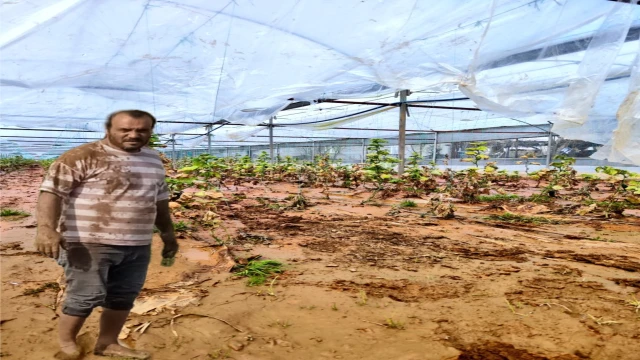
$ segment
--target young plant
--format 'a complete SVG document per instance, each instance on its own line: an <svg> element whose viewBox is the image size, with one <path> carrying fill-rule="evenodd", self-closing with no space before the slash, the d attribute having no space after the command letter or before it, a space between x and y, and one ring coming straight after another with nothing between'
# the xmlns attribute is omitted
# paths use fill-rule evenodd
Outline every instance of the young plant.
<svg viewBox="0 0 640 360"><path fill-rule="evenodd" d="M640 176L638 174L608 166L596 167L596 172L608 175L607 183L610 183L613 193L602 202L605 214L607 217L612 213L620 217L626 208L636 208L635 204L640 204L640 198L636 197L640 194L640 182L628 179Z"/></svg>
<svg viewBox="0 0 640 360"><path fill-rule="evenodd" d="M418 153L414 152L410 157L408 163L409 167L403 175L403 179L407 185L407 190L414 196L418 196L423 193L427 193L436 189L437 185L433 172L437 170L434 163L432 163L432 168L424 168L419 165L422 158Z"/></svg>
<svg viewBox="0 0 640 360"><path fill-rule="evenodd" d="M529 160L535 157L535 155L533 154L529 153L520 157L520 159L524 159L522 161L518 161L515 163L519 165L524 163L525 167L525 172L528 176L529 175L530 165L541 165L541 163L537 162L533 162Z"/></svg>
<svg viewBox="0 0 640 360"><path fill-rule="evenodd" d="M386 184L394 181L393 174L394 172L392 168L393 164L398 164L399 160L390 155L390 151L385 148L386 140L380 139L372 139L368 146L367 162L364 171L368 180L374 184L376 190L382 190Z"/></svg>
<svg viewBox="0 0 640 360"><path fill-rule="evenodd" d="M268 153L266 151L262 151L259 155L255 165L255 171L256 175L260 178L260 180L264 181L267 174L271 171L271 167L270 160Z"/></svg>
<svg viewBox="0 0 640 360"><path fill-rule="evenodd" d="M404 330L405 328L405 326L403 322L393 320L392 318L388 318L387 320L386 318L386 324L387 328L400 330Z"/></svg>
<svg viewBox="0 0 640 360"><path fill-rule="evenodd" d="M268 278L275 274L278 274L284 272L283 265L281 262L273 260L254 260L249 262L245 265L239 266L236 276L247 277L248 279L247 286L256 286L264 284Z"/></svg>
<svg viewBox="0 0 640 360"><path fill-rule="evenodd" d="M10 157L0 157L0 171L10 172L18 170L35 165L37 162L32 159L27 159L20 155L16 156Z"/></svg>
<svg viewBox="0 0 640 360"><path fill-rule="evenodd" d="M475 168L479 168L479 163L480 161L489 159L489 156L485 154L488 149L485 142L471 142L469 147L465 150L465 154L470 157L464 158L460 161L473 163Z"/></svg>
<svg viewBox="0 0 640 360"><path fill-rule="evenodd" d="M177 233L182 233L187 231L190 229L190 225L184 221L173 222L174 227L174 231Z"/></svg>
<svg viewBox="0 0 640 360"><path fill-rule="evenodd" d="M481 202L503 202L516 201L521 199L521 197L517 195L513 194L496 194L494 195L481 195L477 197L477 200Z"/></svg>
<svg viewBox="0 0 640 360"><path fill-rule="evenodd" d="M412 208L417 207L417 205L415 201L411 200L403 200L399 205L400 208Z"/></svg>
<svg viewBox="0 0 640 360"><path fill-rule="evenodd" d="M490 220L501 221L511 223L521 223L544 224L558 224L562 222L544 217L530 216L515 214L508 212L504 212L503 214L497 215L491 215L486 218Z"/></svg>
<svg viewBox="0 0 640 360"><path fill-rule="evenodd" d="M364 290L360 290L358 294L356 304L360 306L363 306L367 304L368 300L368 298L366 293Z"/></svg>
<svg viewBox="0 0 640 360"><path fill-rule="evenodd" d="M577 172L573 169L572 165L576 162L575 158L569 157L563 155L559 155L554 158L555 161L550 164L553 169L551 176L551 179L547 187L543 188L543 193L547 194L551 197L556 197L558 191L575 186L578 182L576 176Z"/></svg>
<svg viewBox="0 0 640 360"><path fill-rule="evenodd" d="M30 214L26 212L19 210L5 208L0 210L0 217L25 217L30 216Z"/></svg>
<svg viewBox="0 0 640 360"><path fill-rule="evenodd" d="M42 159L37 161L37 162L45 171L49 169L49 168L53 163L56 159L57 158L52 158L48 159Z"/></svg>

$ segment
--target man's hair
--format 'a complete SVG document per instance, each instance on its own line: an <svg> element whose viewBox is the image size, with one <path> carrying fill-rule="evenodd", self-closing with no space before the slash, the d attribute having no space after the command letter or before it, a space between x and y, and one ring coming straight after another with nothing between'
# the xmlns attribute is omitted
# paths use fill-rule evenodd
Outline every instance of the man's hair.
<svg viewBox="0 0 640 360"><path fill-rule="evenodd" d="M105 123L105 127L110 130L113 118L120 114L125 114L137 119L147 117L152 120L152 129L155 125L157 120L153 115L148 112L140 110L121 110L112 113L108 116Z"/></svg>

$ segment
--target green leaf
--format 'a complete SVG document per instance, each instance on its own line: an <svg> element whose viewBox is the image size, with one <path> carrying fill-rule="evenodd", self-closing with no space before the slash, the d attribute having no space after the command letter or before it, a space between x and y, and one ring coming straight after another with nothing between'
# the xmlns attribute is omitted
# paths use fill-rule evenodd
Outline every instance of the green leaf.
<svg viewBox="0 0 640 360"><path fill-rule="evenodd" d="M190 172L201 169L200 168L200 166L194 165L192 166L184 167L178 170L178 172Z"/></svg>

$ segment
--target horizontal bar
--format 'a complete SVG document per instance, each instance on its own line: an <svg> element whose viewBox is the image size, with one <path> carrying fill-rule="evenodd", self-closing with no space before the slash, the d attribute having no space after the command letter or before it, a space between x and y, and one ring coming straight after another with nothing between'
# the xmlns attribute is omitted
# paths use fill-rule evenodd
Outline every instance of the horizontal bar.
<svg viewBox="0 0 640 360"><path fill-rule="evenodd" d="M401 102L393 103L365 102L349 101L341 100L325 99L323 100L319 100L319 102L332 103L348 104L357 105L364 105L387 106L393 106L395 107L400 106ZM479 108L459 107L446 106L432 105L421 105L413 103L406 103L406 107L428 108L439 109L462 110L477 111L483 111ZM428 102L427 100L423 102Z"/></svg>

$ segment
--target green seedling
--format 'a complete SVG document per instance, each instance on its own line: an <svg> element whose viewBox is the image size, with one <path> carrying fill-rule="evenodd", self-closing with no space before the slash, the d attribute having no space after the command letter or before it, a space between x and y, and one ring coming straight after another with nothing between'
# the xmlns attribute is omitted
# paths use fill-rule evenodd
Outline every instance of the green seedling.
<svg viewBox="0 0 640 360"><path fill-rule="evenodd" d="M503 214L497 215L491 215L485 218L487 219L497 221L501 221L511 223L520 223L543 224L561 224L562 222L558 220L551 219L544 217L530 216L515 214L508 212L504 212Z"/></svg>
<svg viewBox="0 0 640 360"><path fill-rule="evenodd" d="M177 232L186 232L188 229L189 231L189 224L183 221L177 221L179 222L174 222L174 231Z"/></svg>
<svg viewBox="0 0 640 360"><path fill-rule="evenodd" d="M392 318L388 318L387 320L386 318L386 325L387 327L392 329L403 330L405 329L405 325L402 322L393 320Z"/></svg>
<svg viewBox="0 0 640 360"><path fill-rule="evenodd" d="M0 217L25 217L30 216L30 214L20 210L10 209L7 208L0 210Z"/></svg>
<svg viewBox="0 0 640 360"><path fill-rule="evenodd" d="M415 201L411 200L403 200L399 205L400 208L412 208L417 207L417 205Z"/></svg>
<svg viewBox="0 0 640 360"><path fill-rule="evenodd" d="M522 199L520 196L512 194L497 194L493 195L481 195L476 197L477 201L482 202L505 202L518 200Z"/></svg>
<svg viewBox="0 0 640 360"><path fill-rule="evenodd" d="M248 278L247 286L256 286L264 284L269 277L274 274L278 274L284 272L283 265L281 262L273 260L254 260L245 265L241 266L236 273L237 276L246 277Z"/></svg>
<svg viewBox="0 0 640 360"><path fill-rule="evenodd" d="M279 320L277 320L268 326L273 327L279 327L285 329L291 327L293 324L287 321Z"/></svg>
<svg viewBox="0 0 640 360"><path fill-rule="evenodd" d="M357 302L357 305L363 306L367 304L368 298L366 293L364 290L360 290L358 294Z"/></svg>

